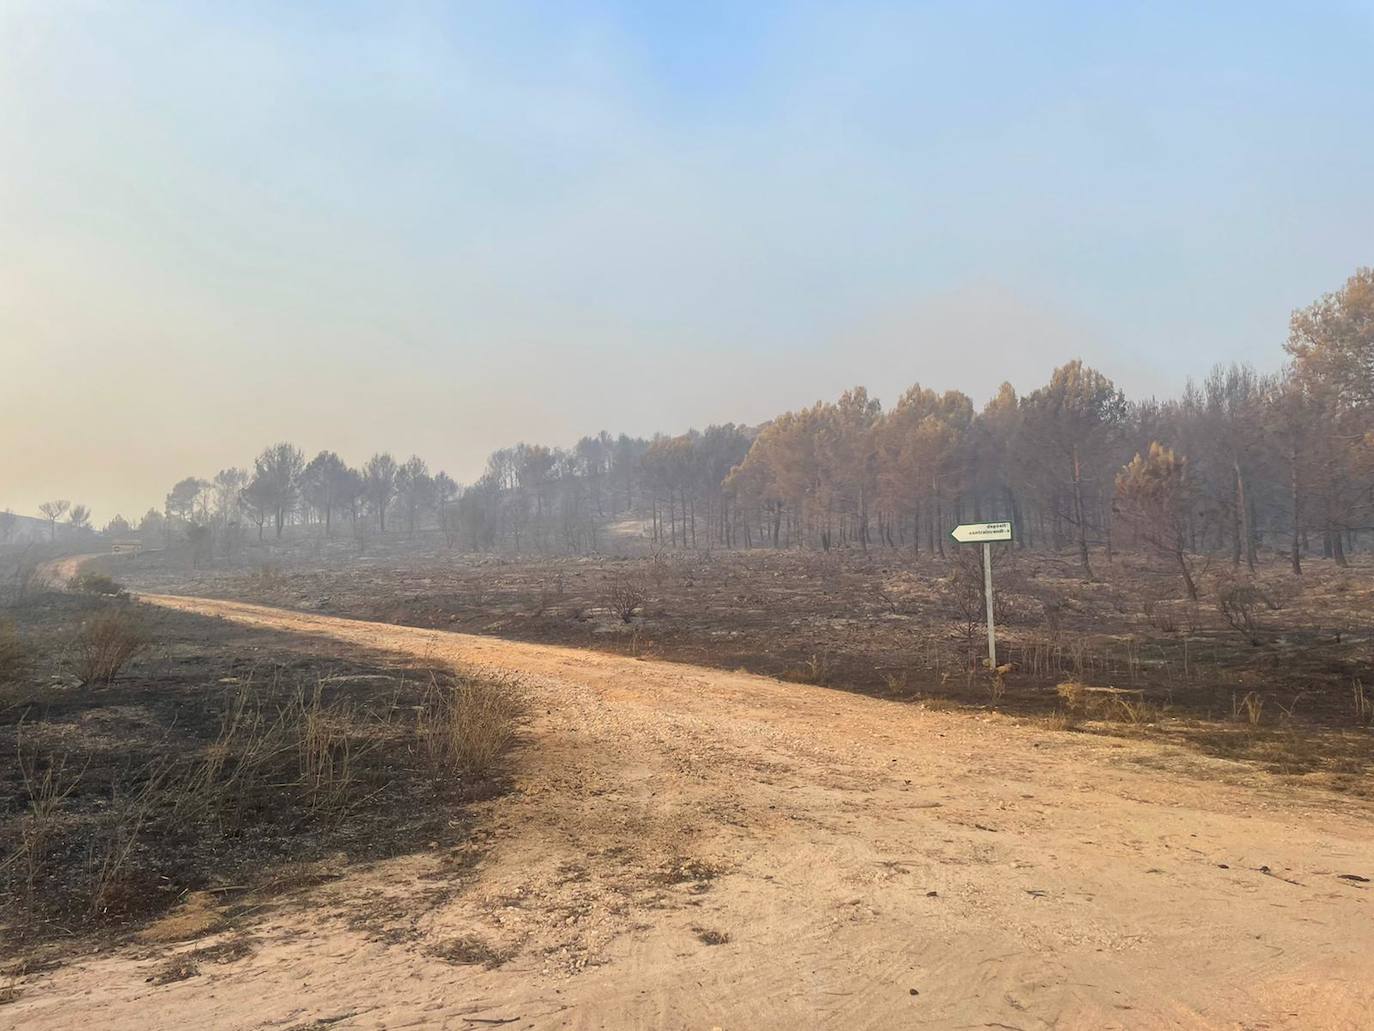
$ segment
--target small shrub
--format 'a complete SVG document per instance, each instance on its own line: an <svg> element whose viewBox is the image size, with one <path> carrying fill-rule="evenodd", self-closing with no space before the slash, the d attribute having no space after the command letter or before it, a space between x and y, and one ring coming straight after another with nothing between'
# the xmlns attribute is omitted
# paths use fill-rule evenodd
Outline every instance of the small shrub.
<svg viewBox="0 0 1374 1031"><path fill-rule="evenodd" d="M1263 591L1253 584L1245 581L1228 581L1219 585L1216 599L1218 610L1229 626L1246 637L1253 646L1261 644L1259 612L1262 605L1267 605Z"/></svg>
<svg viewBox="0 0 1374 1031"><path fill-rule="evenodd" d="M127 597L128 593L124 587L109 576L94 572L82 572L68 581L68 589L78 593L110 597Z"/></svg>
<svg viewBox="0 0 1374 1031"><path fill-rule="evenodd" d="M1086 712L1087 688L1084 684L1075 681L1063 682L1057 686L1057 693L1064 703L1067 712L1081 716Z"/></svg>
<svg viewBox="0 0 1374 1031"><path fill-rule="evenodd" d="M671 575L672 569L669 559L661 552L655 552L651 557L648 567L648 577L653 583L656 589L661 590L665 583Z"/></svg>
<svg viewBox="0 0 1374 1031"><path fill-rule="evenodd" d="M1143 612L1150 626L1163 633L1172 634L1178 631L1178 621L1176 615L1171 608L1162 605L1152 600L1147 600L1143 605Z"/></svg>
<svg viewBox="0 0 1374 1031"><path fill-rule="evenodd" d="M1006 665L1002 665L993 670L993 677L989 684L990 696L994 702L998 702L1004 697L1006 688L1006 677L1013 667Z"/></svg>
<svg viewBox="0 0 1374 1031"><path fill-rule="evenodd" d="M607 607L624 623L630 623L636 610L642 606L647 599L646 592L640 584L627 578L620 578L611 584L606 596Z"/></svg>
<svg viewBox="0 0 1374 1031"><path fill-rule="evenodd" d="M113 681L125 664L148 645L148 637L140 619L131 607L121 604L104 609L86 622L75 642L77 675L83 685L107 685Z"/></svg>
<svg viewBox="0 0 1374 1031"><path fill-rule="evenodd" d="M905 669L898 672L886 672L882 674L888 696L905 697L910 693L909 673Z"/></svg>
<svg viewBox="0 0 1374 1031"><path fill-rule="evenodd" d="M977 657L986 617L985 587L981 561L970 549L961 549L956 556L950 575L945 581L941 593L948 609L952 615L967 656L968 665L975 668L978 664Z"/></svg>
<svg viewBox="0 0 1374 1031"><path fill-rule="evenodd" d="M1062 703L1052 719L1052 724L1056 729L1069 730L1076 729L1089 714L1089 695L1087 685L1077 681L1070 681L1058 684L1056 691Z"/></svg>
<svg viewBox="0 0 1374 1031"><path fill-rule="evenodd" d="M828 684L832 678L834 672L831 663L827 654L814 654L800 667L789 669L782 675L782 679L789 680L794 682L824 686Z"/></svg>

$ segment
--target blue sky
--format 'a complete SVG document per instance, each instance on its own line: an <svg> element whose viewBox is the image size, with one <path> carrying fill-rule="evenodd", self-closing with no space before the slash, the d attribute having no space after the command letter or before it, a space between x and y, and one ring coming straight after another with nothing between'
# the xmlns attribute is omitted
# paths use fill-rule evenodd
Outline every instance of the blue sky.
<svg viewBox="0 0 1374 1031"><path fill-rule="evenodd" d="M466 480L490 450L519 438L566 442L602 428L643 433L727 420L755 422L861 382L889 403L915 380L987 398L1003 378L1028 391L1066 358L1084 356L1133 393L1170 393L1220 360L1278 366L1289 313L1373 260L1374 7L1369 4L280 4L18 3L0 7L0 349L0 503L26 512L48 495L88 501L99 519L159 502L174 478L247 462L261 445L285 437L359 461L376 448L418 453Z"/></svg>

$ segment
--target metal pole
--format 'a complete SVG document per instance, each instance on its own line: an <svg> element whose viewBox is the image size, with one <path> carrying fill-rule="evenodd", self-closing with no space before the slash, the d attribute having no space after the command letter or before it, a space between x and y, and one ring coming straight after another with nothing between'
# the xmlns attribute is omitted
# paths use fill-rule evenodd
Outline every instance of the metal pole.
<svg viewBox="0 0 1374 1031"><path fill-rule="evenodd" d="M984 541L983 558L986 600L987 630L989 669L995 672L997 667L992 577L991 554L991 543Z"/></svg>

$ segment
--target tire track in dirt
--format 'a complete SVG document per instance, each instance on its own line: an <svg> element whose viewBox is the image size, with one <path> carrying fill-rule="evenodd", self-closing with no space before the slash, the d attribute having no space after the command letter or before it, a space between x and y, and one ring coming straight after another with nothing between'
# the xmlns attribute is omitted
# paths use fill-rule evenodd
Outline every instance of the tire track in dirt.
<svg viewBox="0 0 1374 1031"><path fill-rule="evenodd" d="M450 856L412 856L352 871L300 909L274 913L259 929L256 955L163 988L145 985L148 961L129 951L72 964L0 1012L14 1026L264 1027L339 1018L335 1027L473 1027L497 1019L526 1028L1261 1027L1361 1027L1374 1000L1374 930L1369 893L1335 875L1374 867L1374 828L1369 805L1298 792L1256 772L1245 786L1234 764L1177 755L1159 744L1044 731L1000 719L941 712L750 675L201 599L147 595L149 604L519 676L532 711L511 794L478 807L481 858L458 885L435 895ZM430 953L448 942L480 943L501 965L454 965ZM359 929L357 913L379 905L406 934Z"/></svg>

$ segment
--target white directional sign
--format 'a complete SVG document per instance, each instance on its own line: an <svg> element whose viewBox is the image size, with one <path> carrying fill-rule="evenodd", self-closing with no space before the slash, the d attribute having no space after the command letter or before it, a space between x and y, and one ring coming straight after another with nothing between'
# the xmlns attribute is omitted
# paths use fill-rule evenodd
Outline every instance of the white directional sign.
<svg viewBox="0 0 1374 1031"><path fill-rule="evenodd" d="M1002 522L989 522L959 525L951 531L951 535L955 541L962 543L972 543L1008 541L1012 540L1012 524L1008 521Z"/></svg>
<svg viewBox="0 0 1374 1031"><path fill-rule="evenodd" d="M960 524L951 531L951 535L957 543L983 543L983 567L986 604L986 618L989 670L997 671L996 640L994 618L994 596L993 592L991 543L1011 541L1013 536L1011 521Z"/></svg>

